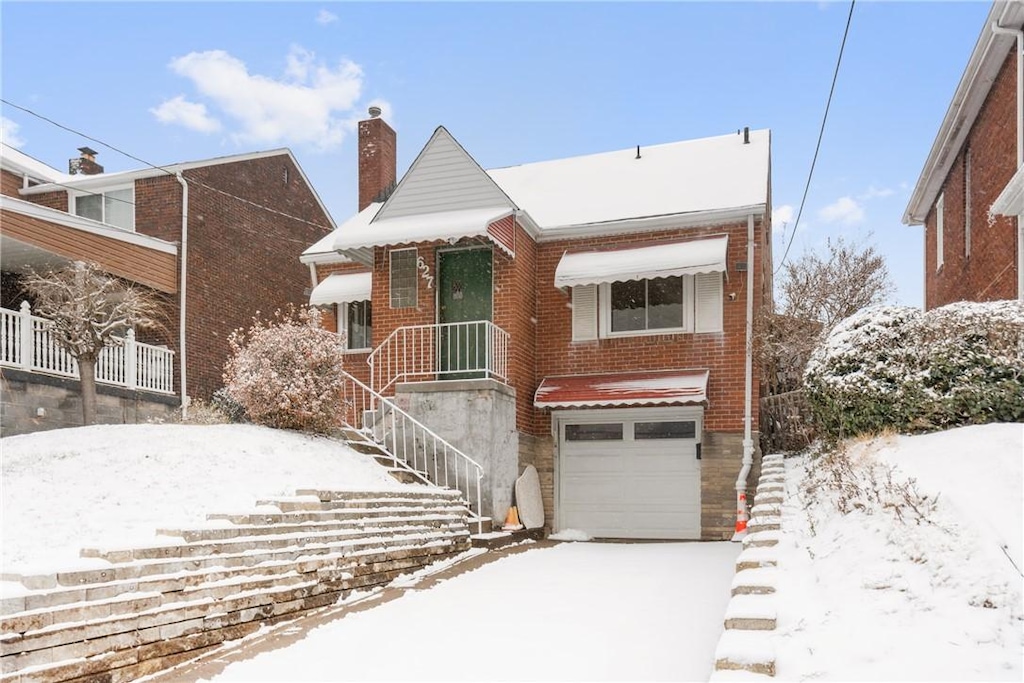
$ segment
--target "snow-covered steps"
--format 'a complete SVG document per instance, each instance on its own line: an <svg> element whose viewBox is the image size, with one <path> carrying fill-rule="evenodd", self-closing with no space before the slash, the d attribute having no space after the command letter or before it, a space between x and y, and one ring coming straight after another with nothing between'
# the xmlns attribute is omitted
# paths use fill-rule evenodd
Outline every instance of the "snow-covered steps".
<svg viewBox="0 0 1024 683"><path fill-rule="evenodd" d="M62 681L84 678L108 681L131 680L174 665L259 629L261 624L287 619L334 603L352 591L386 584L400 576L470 549L469 513L457 492L411 487L383 492L301 490L268 506L234 515L219 515L207 526L178 530L145 546L133 548L95 548L85 552L88 566L23 578L24 588L4 596L0 613L0 667L3 681Z"/></svg>
<svg viewBox="0 0 1024 683"><path fill-rule="evenodd" d="M726 630L720 639L715 651L715 671L743 671L768 676L775 676L775 650L770 631Z"/></svg>
<svg viewBox="0 0 1024 683"><path fill-rule="evenodd" d="M776 594L779 572L777 546L782 536L782 509L786 492L785 466L781 455L776 454L763 457L761 473L742 550L736 562L736 571L731 588L732 596L727 606L724 620L725 630L717 646L712 681L751 680L773 677L775 673L775 653L772 637L777 624Z"/></svg>

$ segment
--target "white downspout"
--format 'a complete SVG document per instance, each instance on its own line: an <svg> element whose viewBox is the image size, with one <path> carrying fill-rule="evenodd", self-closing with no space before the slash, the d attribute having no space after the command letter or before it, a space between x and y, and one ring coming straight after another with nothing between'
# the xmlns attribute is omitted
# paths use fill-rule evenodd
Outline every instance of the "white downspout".
<svg viewBox="0 0 1024 683"><path fill-rule="evenodd" d="M1024 30L1005 28L994 22L991 27L994 34L1009 35L1016 37L1017 53L1017 62L1016 66L1017 76L1017 170L1024 166ZM1018 300L1024 300L1024 216L1017 215L1017 250Z"/></svg>
<svg viewBox="0 0 1024 683"><path fill-rule="evenodd" d="M747 482L753 462L754 445L752 435L753 336L755 271L754 264L755 251L754 234L754 217L752 213L748 216L747 247L747 292L745 348L744 438L742 444L742 466L735 485L737 494L737 521L733 541L739 541L747 535L746 524L749 517L746 498Z"/></svg>
<svg viewBox="0 0 1024 683"><path fill-rule="evenodd" d="M181 230L179 294L179 360L181 403L181 420L186 420L188 416L188 405L186 359L186 321L187 277L188 215L188 186L180 170L175 176L182 188L182 221Z"/></svg>

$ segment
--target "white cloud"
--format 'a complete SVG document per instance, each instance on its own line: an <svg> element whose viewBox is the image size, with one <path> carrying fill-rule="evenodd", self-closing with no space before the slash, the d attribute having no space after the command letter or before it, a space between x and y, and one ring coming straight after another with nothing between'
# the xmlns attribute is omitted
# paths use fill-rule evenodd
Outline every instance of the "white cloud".
<svg viewBox="0 0 1024 683"><path fill-rule="evenodd" d="M862 222L866 216L863 207L854 199L848 196L844 196L820 210L818 214L820 219L827 223L834 223L839 222L845 225L853 225Z"/></svg>
<svg viewBox="0 0 1024 683"><path fill-rule="evenodd" d="M25 144L25 140L17 134L21 125L5 117L0 117L0 141L12 147L20 147Z"/></svg>
<svg viewBox="0 0 1024 683"><path fill-rule="evenodd" d="M221 129L221 122L210 116L205 105L201 103L188 102L182 94L162 103L157 107L149 110L161 123L178 124L198 132L209 133L215 132Z"/></svg>
<svg viewBox="0 0 1024 683"><path fill-rule="evenodd" d="M331 12L325 9L321 9L316 16L316 21L318 24L325 25L338 21L338 16Z"/></svg>
<svg viewBox="0 0 1024 683"><path fill-rule="evenodd" d="M283 76L279 79L250 72L244 62L222 50L194 52L170 61L172 71L191 80L200 95L208 99L224 120L233 122L231 137L240 144L293 144L310 146L325 150L337 147L348 133L353 131L364 110L354 111L363 87L363 72L358 64L343 58L334 67L316 58L316 53L294 45L286 57Z"/></svg>
<svg viewBox="0 0 1024 683"><path fill-rule="evenodd" d="M896 191L891 188L878 188L872 184L867 190L858 197L861 201L866 201L877 198L885 198L893 195Z"/></svg>
<svg viewBox="0 0 1024 683"><path fill-rule="evenodd" d="M781 230L785 224L792 225L795 215L793 206L786 204L773 209L772 214L772 225L774 230Z"/></svg>

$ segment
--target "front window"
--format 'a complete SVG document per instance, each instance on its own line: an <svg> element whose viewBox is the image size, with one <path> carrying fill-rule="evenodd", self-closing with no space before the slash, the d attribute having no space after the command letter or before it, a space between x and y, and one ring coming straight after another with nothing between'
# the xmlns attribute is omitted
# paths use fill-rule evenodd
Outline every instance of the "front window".
<svg viewBox="0 0 1024 683"><path fill-rule="evenodd" d="M610 288L611 332L638 331L660 329L678 329L683 327L683 277L668 277L646 280L611 283Z"/></svg>
<svg viewBox="0 0 1024 683"><path fill-rule="evenodd" d="M348 349L355 350L368 349L372 347L372 313L370 300L344 304L344 312L345 330L347 337L346 345Z"/></svg>
<svg viewBox="0 0 1024 683"><path fill-rule="evenodd" d="M74 213L79 216L87 218L128 230L134 230L134 191L132 187L89 194L77 195L74 200Z"/></svg>

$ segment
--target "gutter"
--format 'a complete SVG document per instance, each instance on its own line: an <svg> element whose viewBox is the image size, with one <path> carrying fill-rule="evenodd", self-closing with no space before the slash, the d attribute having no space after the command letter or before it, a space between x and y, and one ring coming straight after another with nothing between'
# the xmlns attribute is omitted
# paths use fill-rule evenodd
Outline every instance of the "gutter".
<svg viewBox="0 0 1024 683"><path fill-rule="evenodd" d="M747 272L749 276L747 281L744 400L744 436L742 444L742 466L735 485L737 494L737 521L732 541L741 541L747 534L746 526L749 518L747 502L747 484L753 461L754 444L752 434L753 334L754 306L754 214L749 214L747 218Z"/></svg>
<svg viewBox="0 0 1024 683"><path fill-rule="evenodd" d="M186 349L186 313L187 291L188 197L188 186L180 170L174 175L182 188L182 218L180 255L181 263L180 267L179 316L179 361L181 404L181 417L183 421L187 419L189 401L187 392Z"/></svg>
<svg viewBox="0 0 1024 683"><path fill-rule="evenodd" d="M1017 52L1016 74L1017 78L1017 138L1016 143L1018 172L1024 165L1024 30L1001 27L995 20L991 25L991 29L994 34L1014 36L1016 40ZM1024 300L1024 216L1017 214L1017 280L1018 300Z"/></svg>

